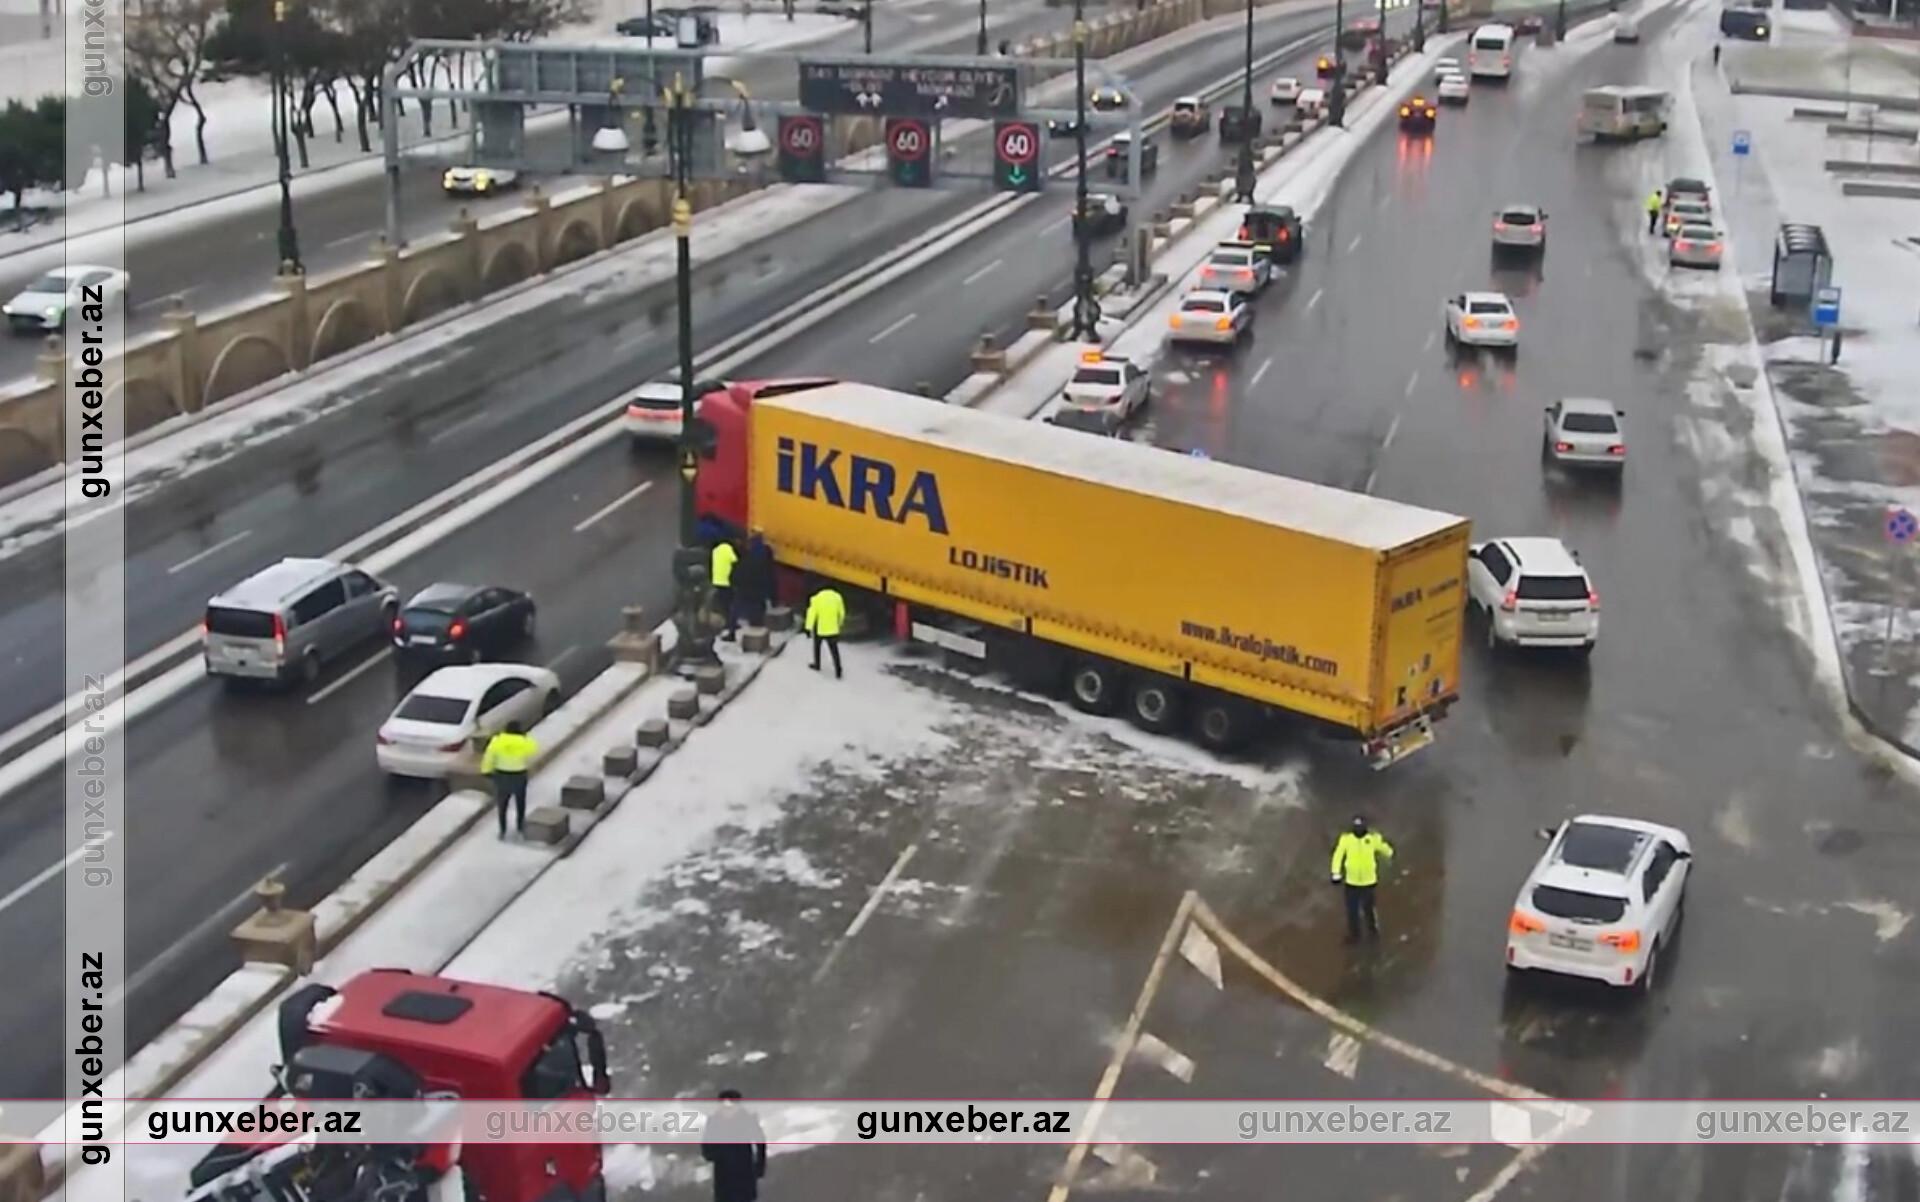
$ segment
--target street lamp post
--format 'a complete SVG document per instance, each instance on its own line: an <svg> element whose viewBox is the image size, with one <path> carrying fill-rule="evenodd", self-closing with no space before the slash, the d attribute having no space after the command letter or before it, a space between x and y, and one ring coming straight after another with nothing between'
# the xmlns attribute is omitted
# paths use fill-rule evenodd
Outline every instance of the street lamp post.
<svg viewBox="0 0 1920 1202"><path fill-rule="evenodd" d="M674 558L674 577L677 585L676 620L679 635L677 653L685 662L711 662L716 658L704 618L707 589L707 557L699 544L696 493L700 448L695 409L697 398L693 346L691 235L692 215L690 190L692 149L693 95L678 74L665 97L668 110L667 146L674 189L672 220L676 243L676 293L678 370L680 381L681 433L678 446L680 475L679 545Z"/></svg>
<svg viewBox="0 0 1920 1202"><path fill-rule="evenodd" d="M291 167L289 154L290 114L287 102L287 82L284 63L284 28L287 0L275 0L273 14L271 70L274 99L272 121L277 149L277 162L280 197L278 248L281 272L298 275L305 273L298 247L291 196Z"/></svg>
<svg viewBox="0 0 1920 1202"><path fill-rule="evenodd" d="M1236 167L1236 197L1242 203L1253 204L1256 180L1253 157L1253 123L1254 117L1253 84L1254 0L1247 0L1245 11L1245 27L1244 40L1245 68L1241 125L1241 138Z"/></svg>
<svg viewBox="0 0 1920 1202"><path fill-rule="evenodd" d="M1424 25L1424 16L1425 0L1415 0L1415 25L1413 33L1413 49L1416 54L1424 51L1426 36Z"/></svg>
<svg viewBox="0 0 1920 1202"><path fill-rule="evenodd" d="M1379 0L1378 11L1378 27L1374 39L1377 82L1384 83L1388 75L1389 61L1387 50L1387 0Z"/></svg>
<svg viewBox="0 0 1920 1202"><path fill-rule="evenodd" d="M1335 21L1334 69L1331 95L1328 101L1327 123L1337 128L1344 125L1346 101L1345 86L1346 70L1344 40L1344 15L1343 0L1336 0Z"/></svg>
<svg viewBox="0 0 1920 1202"><path fill-rule="evenodd" d="M987 0L980 0L978 14L977 56L985 57L988 53Z"/></svg>
<svg viewBox="0 0 1920 1202"><path fill-rule="evenodd" d="M1567 24L1567 13L1566 0L1559 0L1556 15L1556 32L1557 40L1561 42L1565 41L1568 29Z"/></svg>
<svg viewBox="0 0 1920 1202"><path fill-rule="evenodd" d="M1086 63L1085 53L1087 32L1084 16L1084 0L1075 0L1072 34L1074 47L1076 91L1076 201L1071 224L1075 241L1075 263L1072 337L1091 341L1097 339L1099 310L1094 294L1088 224L1087 138L1088 130Z"/></svg>
<svg viewBox="0 0 1920 1202"><path fill-rule="evenodd" d="M864 47L864 52L870 56L873 51L873 0L865 0L862 10L862 16Z"/></svg>

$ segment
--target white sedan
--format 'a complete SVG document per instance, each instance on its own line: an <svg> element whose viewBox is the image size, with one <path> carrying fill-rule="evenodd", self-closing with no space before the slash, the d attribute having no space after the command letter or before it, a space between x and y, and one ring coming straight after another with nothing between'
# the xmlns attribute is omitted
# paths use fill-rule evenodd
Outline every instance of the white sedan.
<svg viewBox="0 0 1920 1202"><path fill-rule="evenodd" d="M376 761L383 772L396 776L436 779L478 770L486 741L516 720L529 729L560 702L560 681L555 673L545 668L514 663L485 663L441 668L417 684L376 733Z"/></svg>
<svg viewBox="0 0 1920 1202"><path fill-rule="evenodd" d="M126 272L108 267L73 265L51 270L32 283L0 308L15 333L33 333L57 331L63 328L70 311L90 303L108 304L125 293L129 278Z"/></svg>
<svg viewBox="0 0 1920 1202"><path fill-rule="evenodd" d="M1176 342L1200 342L1231 346L1236 343L1252 321L1253 311L1245 295L1235 292L1195 290L1184 295L1179 309L1170 316L1170 340Z"/></svg>
<svg viewBox="0 0 1920 1202"><path fill-rule="evenodd" d="M1582 814L1550 833L1550 844L1521 887L1510 916L1505 959L1510 970L1539 970L1597 980L1615 986L1649 990L1656 978L1660 950L1671 942L1680 921L1692 857L1689 836L1675 828L1634 819Z"/></svg>
<svg viewBox="0 0 1920 1202"><path fill-rule="evenodd" d="M1270 103L1275 106L1290 106L1295 105L1302 91L1301 81L1295 77L1280 77L1272 81L1269 92Z"/></svg>
<svg viewBox="0 0 1920 1202"><path fill-rule="evenodd" d="M1467 75L1457 72L1440 75L1436 85L1436 97L1442 103L1468 104L1471 97L1471 84Z"/></svg>
<svg viewBox="0 0 1920 1202"><path fill-rule="evenodd" d="M443 191L449 195L490 195L516 187L519 181L519 173L511 169L471 166L457 166L446 169L442 179Z"/></svg>
<svg viewBox="0 0 1920 1202"><path fill-rule="evenodd" d="M682 432L681 388L676 380L667 379L643 383L624 397L623 424L633 444L677 442Z"/></svg>
<svg viewBox="0 0 1920 1202"><path fill-rule="evenodd" d="M1543 437L1543 454L1554 463L1571 467L1589 467L1618 472L1624 468L1626 448L1622 426L1623 412L1608 401L1594 398L1566 397L1546 407Z"/></svg>
<svg viewBox="0 0 1920 1202"><path fill-rule="evenodd" d="M1492 292L1469 292L1456 295L1446 302L1444 313L1446 332L1449 341L1459 345L1517 348L1519 337L1519 321L1510 301L1504 294Z"/></svg>

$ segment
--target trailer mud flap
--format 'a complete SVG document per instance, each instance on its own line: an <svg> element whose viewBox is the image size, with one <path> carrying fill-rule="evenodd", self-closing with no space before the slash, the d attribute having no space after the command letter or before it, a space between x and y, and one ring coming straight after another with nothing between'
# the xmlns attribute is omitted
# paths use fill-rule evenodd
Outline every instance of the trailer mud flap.
<svg viewBox="0 0 1920 1202"><path fill-rule="evenodd" d="M1391 730L1363 745L1371 768L1377 771L1385 768L1434 743L1432 719L1428 714L1422 714L1409 722Z"/></svg>

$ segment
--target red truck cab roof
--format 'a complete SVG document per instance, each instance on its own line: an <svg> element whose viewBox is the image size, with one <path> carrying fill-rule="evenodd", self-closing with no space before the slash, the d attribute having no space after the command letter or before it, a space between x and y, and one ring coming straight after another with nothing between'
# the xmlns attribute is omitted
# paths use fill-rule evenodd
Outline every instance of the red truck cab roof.
<svg viewBox="0 0 1920 1202"><path fill-rule="evenodd" d="M826 377L793 377L789 378L724 382L703 395L698 402L697 417L711 432L711 443L704 452L696 480L696 511L701 518L713 521L735 534L746 532L749 522L749 505L746 446L749 408L758 396L772 397L835 384L840 381Z"/></svg>
<svg viewBox="0 0 1920 1202"><path fill-rule="evenodd" d="M569 1018L572 1010L565 1002L547 995L405 972L384 970L362 973L345 984L335 996L315 1009L309 1024L319 1040L386 1055L407 1065L435 1086L458 1087L469 1096L512 1096L512 1091L479 1095L473 1088L485 1077L490 1085L511 1084Z"/></svg>

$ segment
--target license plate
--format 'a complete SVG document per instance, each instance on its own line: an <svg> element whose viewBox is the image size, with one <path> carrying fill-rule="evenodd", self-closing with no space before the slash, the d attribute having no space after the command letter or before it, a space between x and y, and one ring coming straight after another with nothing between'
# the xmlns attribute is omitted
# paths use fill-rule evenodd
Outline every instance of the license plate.
<svg viewBox="0 0 1920 1202"><path fill-rule="evenodd" d="M435 645L437 641L433 636L416 635L411 637L409 641L412 645L429 646Z"/></svg>
<svg viewBox="0 0 1920 1202"><path fill-rule="evenodd" d="M1551 946L1569 950L1582 951L1591 951L1593 946L1592 942L1569 934L1551 933L1548 938Z"/></svg>
<svg viewBox="0 0 1920 1202"><path fill-rule="evenodd" d="M1538 616L1541 621L1548 622L1564 622L1568 620L1569 615L1565 613L1556 612L1540 613Z"/></svg>

